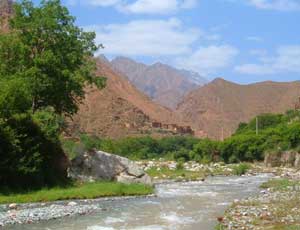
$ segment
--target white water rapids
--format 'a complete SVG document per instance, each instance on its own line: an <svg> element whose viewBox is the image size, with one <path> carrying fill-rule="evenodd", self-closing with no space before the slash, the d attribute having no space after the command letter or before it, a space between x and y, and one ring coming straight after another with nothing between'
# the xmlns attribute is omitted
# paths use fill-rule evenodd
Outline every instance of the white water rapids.
<svg viewBox="0 0 300 230"><path fill-rule="evenodd" d="M210 177L204 182L169 183L157 185L156 189L157 197L145 198L139 198L131 200L105 201L100 204L105 210L100 211L91 215L67 218L30 225L15 226L8 228L15 230L100 230L213 230L217 222L217 217L221 216L225 210L235 199L239 199L254 195L259 192L259 185L269 179L268 174L248 177Z"/></svg>

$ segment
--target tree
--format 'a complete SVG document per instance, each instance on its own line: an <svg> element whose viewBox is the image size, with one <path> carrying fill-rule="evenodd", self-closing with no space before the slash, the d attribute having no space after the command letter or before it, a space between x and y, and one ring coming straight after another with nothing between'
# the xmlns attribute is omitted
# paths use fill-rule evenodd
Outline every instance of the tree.
<svg viewBox="0 0 300 230"><path fill-rule="evenodd" d="M10 21L10 33L1 34L0 39L0 89L9 82L13 81L17 84L21 85L26 99L26 103L22 104L21 109L15 108L7 108L7 110L16 111L30 109L34 113L39 110L48 107L54 108L55 113L60 114L71 115L77 112L79 103L84 97L84 87L86 83L94 83L100 87L104 85L103 78L95 77L95 65L92 56L98 47L94 44L95 33L89 32L85 32L75 25L75 18L70 15L67 9L61 5L60 0L43 0L39 6L36 8L30 0L24 0L14 6L14 16ZM2 96L2 101L12 97L12 93L4 93Z"/></svg>
<svg viewBox="0 0 300 230"><path fill-rule="evenodd" d="M99 48L94 44L95 33L87 33L76 26L74 17L70 16L68 10L62 6L59 0L42 1L40 5L36 8L30 0L24 0L14 5L14 14L10 21L9 31L0 34L0 187L4 186L25 188L35 186L54 185L66 179L67 160L61 146L59 138L63 124L63 116L73 115L78 109L78 105L84 97L84 88L87 83L95 84L99 87L104 86L103 78L96 77L93 53Z"/></svg>
<svg viewBox="0 0 300 230"><path fill-rule="evenodd" d="M216 161L219 160L220 154L219 145L221 144L217 141L215 141L208 139L204 139L199 142L199 143L195 145L192 152L191 151L192 158L198 161L200 161L204 163L208 163L212 161Z"/></svg>

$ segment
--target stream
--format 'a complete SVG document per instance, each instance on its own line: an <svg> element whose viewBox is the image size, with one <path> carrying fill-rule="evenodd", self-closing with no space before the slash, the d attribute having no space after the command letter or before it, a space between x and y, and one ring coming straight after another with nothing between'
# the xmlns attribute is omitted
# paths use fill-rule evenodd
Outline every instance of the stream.
<svg viewBox="0 0 300 230"><path fill-rule="evenodd" d="M217 217L222 216L226 208L236 199L241 199L259 193L259 185L269 179L271 175L256 175L258 176L232 177L209 177L206 181L202 182L164 183L156 186L157 197L145 198L139 198L131 200L103 201L100 205L104 210L85 216L79 216L55 220L29 225L19 225L12 226L6 229L13 230L115 230L213 230L217 222Z"/></svg>

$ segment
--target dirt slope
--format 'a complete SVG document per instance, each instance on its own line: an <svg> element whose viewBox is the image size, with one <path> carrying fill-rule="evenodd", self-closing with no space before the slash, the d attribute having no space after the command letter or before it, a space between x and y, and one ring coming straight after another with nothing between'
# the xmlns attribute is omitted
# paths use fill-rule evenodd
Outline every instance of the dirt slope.
<svg viewBox="0 0 300 230"><path fill-rule="evenodd" d="M79 113L74 116L71 126L72 132L79 131L85 132L103 137L118 138L126 136L136 136L148 134L159 135L163 134L170 135L180 132L191 132L185 124L170 110L155 103L149 98L136 89L125 77L113 70L108 62L97 59L98 75L107 77L107 84L105 88L100 90L94 87L88 87L86 90L87 94L83 104L80 107ZM179 127L183 127L186 129L179 129L174 126L167 126L167 124L175 124Z"/></svg>
<svg viewBox="0 0 300 230"><path fill-rule="evenodd" d="M131 83L151 98L156 102L171 109L175 109L177 105L187 93L194 89L199 85L203 85L206 81L206 80L196 73L188 71L182 70L178 70L170 66L161 63L157 63L152 65L146 65L142 63L138 63L131 59L123 57L118 57L111 61L111 63L114 69L127 76Z"/></svg>
<svg viewBox="0 0 300 230"><path fill-rule="evenodd" d="M257 115L264 113L282 113L289 109L293 109L300 95L300 82L281 83L273 82L264 82L248 85L241 85L232 83L219 78L210 83L205 86L193 91L185 97L185 99L179 105L177 111L179 113L184 117L184 120L194 123L193 128L197 130L203 129L208 136L217 139L222 139L223 136L226 137L230 136L236 129L240 122L246 122Z"/></svg>

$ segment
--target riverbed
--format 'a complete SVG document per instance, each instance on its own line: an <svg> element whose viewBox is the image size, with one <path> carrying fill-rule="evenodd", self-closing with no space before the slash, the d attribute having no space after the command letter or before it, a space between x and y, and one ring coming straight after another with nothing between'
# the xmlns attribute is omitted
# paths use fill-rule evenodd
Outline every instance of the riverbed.
<svg viewBox="0 0 300 230"><path fill-rule="evenodd" d="M197 230L213 230L217 222L217 217L222 216L224 211L234 200L244 198L260 192L259 185L269 179L270 175L258 175L256 176L234 177L209 177L205 182L162 183L156 186L157 197L141 198L130 200L102 201L95 204L99 209L88 215L79 216L47 221L43 221L37 224L19 225L10 226L5 228L11 230L115 230Z"/></svg>

